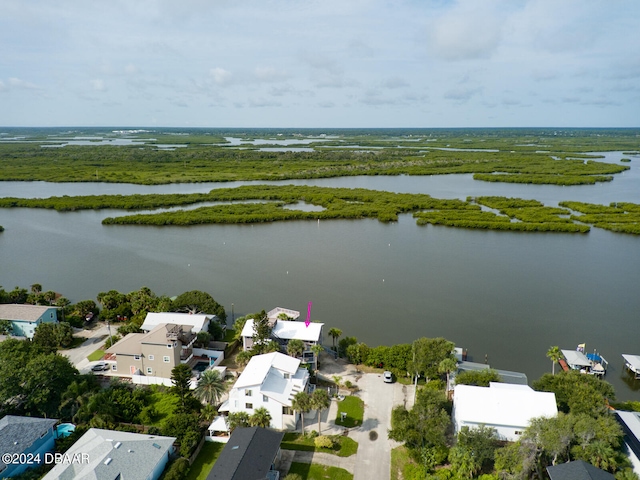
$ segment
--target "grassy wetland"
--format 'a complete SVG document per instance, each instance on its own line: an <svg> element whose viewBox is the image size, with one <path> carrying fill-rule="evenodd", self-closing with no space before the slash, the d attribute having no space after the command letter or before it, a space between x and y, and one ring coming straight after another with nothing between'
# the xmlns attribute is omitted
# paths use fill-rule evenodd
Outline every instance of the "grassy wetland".
<svg viewBox="0 0 640 480"><path fill-rule="evenodd" d="M371 175L419 175L472 174L476 181L552 185L591 185L612 180L631 166L602 161L593 151L624 151L626 155L635 155L640 143L637 129L603 130L492 129L424 130L342 130L330 135L317 130L296 131L254 130L126 130L52 133L45 129L33 129L26 136L16 132L0 134L0 181L95 182L153 185L183 183L309 179ZM437 199L425 194L392 193L374 190L285 185L256 185L213 190L208 193L62 196L43 198L0 198L0 208L42 208L60 211L113 209L144 212L104 218L103 225L181 225L254 223L296 220L375 218L382 222L396 222L400 214L412 213L418 224L489 230L584 233L595 227L623 233L640 234L639 206L631 203L606 206L567 201L551 208L536 200L488 196L468 197L466 201ZM300 202L316 206L314 210L294 207Z"/></svg>
<svg viewBox="0 0 640 480"><path fill-rule="evenodd" d="M261 181L322 178L361 175L431 175L460 173L473 174L478 181L570 185L611 181L614 175L627 170L630 166L601 162L589 151L624 150L631 151L639 148L635 130L570 130L562 132L524 129L488 130L461 129L457 130L345 130L336 135L324 135L315 130L279 133L269 131L207 131L198 129L184 132L116 131L80 137L72 135L46 135L43 131L23 136L0 135L0 181L105 182L155 184L257 180ZM306 151L278 151L278 145L293 145Z"/></svg>

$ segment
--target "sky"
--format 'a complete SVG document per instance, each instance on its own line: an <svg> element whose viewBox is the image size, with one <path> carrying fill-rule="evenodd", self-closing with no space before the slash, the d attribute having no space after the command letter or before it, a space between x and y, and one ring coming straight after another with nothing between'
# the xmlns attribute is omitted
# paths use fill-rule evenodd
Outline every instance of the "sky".
<svg viewBox="0 0 640 480"><path fill-rule="evenodd" d="M0 126L321 127L640 127L640 2L636 0L597 1L593 0L178 0L93 1L77 0L0 0Z"/></svg>

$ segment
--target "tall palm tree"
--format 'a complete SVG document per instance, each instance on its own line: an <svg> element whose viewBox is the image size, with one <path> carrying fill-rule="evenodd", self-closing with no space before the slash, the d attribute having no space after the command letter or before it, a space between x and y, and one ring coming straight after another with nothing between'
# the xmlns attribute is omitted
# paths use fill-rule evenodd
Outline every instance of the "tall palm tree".
<svg viewBox="0 0 640 480"><path fill-rule="evenodd" d="M546 355L552 362L552 374L555 375L555 364L562 358L562 354L561 351L558 346L553 346L547 351Z"/></svg>
<svg viewBox="0 0 640 480"><path fill-rule="evenodd" d="M450 373L457 369L457 363L455 359L448 357L441 361L438 367L438 371L441 373L445 373L447 378L447 388L449 388Z"/></svg>
<svg viewBox="0 0 640 480"><path fill-rule="evenodd" d="M322 388L317 388L311 396L311 407L317 410L318 416L318 433L322 432L321 431L321 412L325 409L330 407L331 401L328 395L327 391Z"/></svg>
<svg viewBox="0 0 640 480"><path fill-rule="evenodd" d="M309 412L313 408L311 404L311 398L309 394L305 392L299 392L292 398L292 408L300 413L301 423L301 430L304 435L304 414Z"/></svg>
<svg viewBox="0 0 640 480"><path fill-rule="evenodd" d="M328 335L332 337L333 341L333 346L335 350L336 347L336 340L341 336L343 332L338 328L333 327L335 328L331 328L328 332Z"/></svg>
<svg viewBox="0 0 640 480"><path fill-rule="evenodd" d="M260 407L255 409L254 413L249 418L249 422L250 426L256 426L264 428L268 428L270 426L272 418L268 410L264 407Z"/></svg>
<svg viewBox="0 0 640 480"><path fill-rule="evenodd" d="M218 403L222 394L227 390L223 379L217 370L205 370L202 374L194 391L194 395L200 400L210 405Z"/></svg>
<svg viewBox="0 0 640 480"><path fill-rule="evenodd" d="M297 339L293 339L288 342L287 347L287 353L292 357L296 358L302 354L304 350L304 344L301 340Z"/></svg>

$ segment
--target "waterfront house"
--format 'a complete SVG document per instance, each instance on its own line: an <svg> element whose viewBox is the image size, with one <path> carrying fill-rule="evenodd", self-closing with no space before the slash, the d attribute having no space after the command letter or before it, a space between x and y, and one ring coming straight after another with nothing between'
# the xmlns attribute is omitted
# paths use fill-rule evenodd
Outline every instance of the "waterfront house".
<svg viewBox="0 0 640 480"><path fill-rule="evenodd" d="M164 470L174 449L175 438L155 435L151 435L91 428L70 447L62 461L56 463L55 467L42 480L74 480L78 479L95 480L157 480ZM69 459L66 463L64 458Z"/></svg>
<svg viewBox="0 0 640 480"><path fill-rule="evenodd" d="M193 345L197 336L190 332L189 327L172 324L160 324L147 333L131 333L105 351L109 354L115 355L115 362L112 366L112 373L121 376L142 375L170 379L172 369L181 363L187 363L193 358Z"/></svg>
<svg viewBox="0 0 640 480"><path fill-rule="evenodd" d="M550 480L613 480L615 479L614 475L598 468L582 460L579 460L546 467Z"/></svg>
<svg viewBox="0 0 640 480"><path fill-rule="evenodd" d="M538 392L526 385L507 384L491 382L489 387L482 387L466 385L456 385L454 389L452 418L455 432L459 432L464 426L474 428L482 425L495 429L500 440L516 441L522 433L529 425L531 419L538 417L554 417L558 414L555 394L551 392Z"/></svg>
<svg viewBox="0 0 640 480"><path fill-rule="evenodd" d="M276 318L270 319L269 322L272 326L271 338L279 343L282 349L286 349L288 342L293 339L297 339L302 341L307 349L316 344L322 344L323 332L323 328L324 324L312 322L307 325L306 322L298 321L289 321ZM241 334L243 343L243 349L247 350L251 349L254 343L255 328L253 319L247 319Z"/></svg>
<svg viewBox="0 0 640 480"><path fill-rule="evenodd" d="M280 446L284 433L258 427L236 428L220 454L206 480L245 480L250 479L261 480L265 479L276 480L280 477L275 465L280 456Z"/></svg>
<svg viewBox="0 0 640 480"><path fill-rule="evenodd" d="M196 335L202 331L208 332L210 322L218 320L216 315L204 314L196 314L169 312L149 312L146 316L144 321L140 328L143 332L149 332L161 324L172 324L191 327L187 330Z"/></svg>
<svg viewBox="0 0 640 480"><path fill-rule="evenodd" d="M274 351L274 353L253 356L230 391L228 400L221 405L218 411L231 413L242 412L252 415L257 408L263 407L268 410L272 418L271 427L277 429L294 429L300 414L292 409L292 400L296 393L305 391L309 378L308 370L300 367L301 360Z"/></svg>
<svg viewBox="0 0 640 480"><path fill-rule="evenodd" d="M54 451L55 443L54 427L58 420L52 419L6 415L0 421L0 453L5 454L21 454L30 455L36 460L36 455L40 455L40 463L44 463L44 455ZM34 465L30 465L25 462L18 462L11 464L7 464L0 458L0 478L8 478L18 475Z"/></svg>
<svg viewBox="0 0 640 480"><path fill-rule="evenodd" d="M0 320L9 320L13 326L12 334L29 338L33 338L34 333L37 326L43 323L55 323L59 321L59 315L60 307L35 305L9 304L0 304Z"/></svg>

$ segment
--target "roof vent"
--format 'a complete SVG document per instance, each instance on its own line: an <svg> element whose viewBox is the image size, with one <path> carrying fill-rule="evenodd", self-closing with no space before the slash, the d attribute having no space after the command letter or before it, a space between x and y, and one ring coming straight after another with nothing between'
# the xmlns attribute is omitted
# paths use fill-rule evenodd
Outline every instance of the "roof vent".
<svg viewBox="0 0 640 480"><path fill-rule="evenodd" d="M235 445L237 446L233 446L232 449L233 450L235 450L239 448L239 446Z"/></svg>
<svg viewBox="0 0 640 480"><path fill-rule="evenodd" d="M158 449L161 449L162 447L156 443L151 444L154 445L152 446Z"/></svg>
<svg viewBox="0 0 640 480"><path fill-rule="evenodd" d="M135 452L131 449L128 449L128 453L133 453Z"/></svg>
<svg viewBox="0 0 640 480"><path fill-rule="evenodd" d="M105 465L109 465L111 463L112 459L110 456L109 458L108 458L103 462Z"/></svg>
<svg viewBox="0 0 640 480"><path fill-rule="evenodd" d="M114 446L115 449L118 449L122 444L121 442L117 442Z"/></svg>

